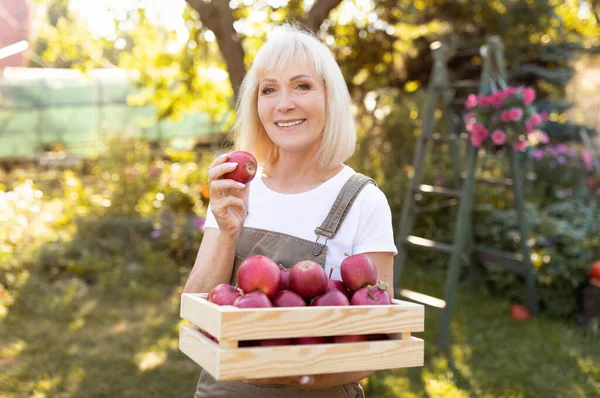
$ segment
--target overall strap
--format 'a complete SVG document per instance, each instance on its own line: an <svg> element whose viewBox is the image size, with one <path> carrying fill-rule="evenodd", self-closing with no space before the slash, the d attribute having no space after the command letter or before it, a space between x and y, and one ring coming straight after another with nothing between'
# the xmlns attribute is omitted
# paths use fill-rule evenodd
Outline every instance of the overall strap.
<svg viewBox="0 0 600 398"><path fill-rule="evenodd" d="M322 224L314 230L317 235L317 239L313 252L320 252L326 244L328 239L333 239L335 236L348 211L361 190L369 183L377 185L374 180L360 173L356 173L345 183L337 197L328 215ZM325 237L325 242L320 245L318 242L319 235Z"/></svg>

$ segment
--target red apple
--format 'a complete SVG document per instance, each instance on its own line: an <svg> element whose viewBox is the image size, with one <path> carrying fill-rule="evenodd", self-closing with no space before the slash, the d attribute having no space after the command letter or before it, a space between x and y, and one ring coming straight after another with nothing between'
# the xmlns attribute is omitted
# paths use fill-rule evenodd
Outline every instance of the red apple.
<svg viewBox="0 0 600 398"><path fill-rule="evenodd" d="M217 340L214 336L207 332L201 329L197 328L197 330L211 340L217 343L218 343L218 338Z"/></svg>
<svg viewBox="0 0 600 398"><path fill-rule="evenodd" d="M304 298L304 299L309 300L322 294L326 291L327 285L327 276L321 265L310 260L306 260L295 264L290 272L290 288Z"/></svg>
<svg viewBox="0 0 600 398"><path fill-rule="evenodd" d="M301 296L294 292L290 290L282 290L278 292L272 300L273 307L298 307L307 305L305 301Z"/></svg>
<svg viewBox="0 0 600 398"><path fill-rule="evenodd" d="M239 308L265 308L272 307L271 301L269 299L266 294L259 291L256 291L243 295L234 301L233 305Z"/></svg>
<svg viewBox="0 0 600 398"><path fill-rule="evenodd" d="M363 254L354 254L346 257L341 264L341 276L342 280L349 290L355 291L368 285L375 285L377 282L377 270L370 260L369 257Z"/></svg>
<svg viewBox="0 0 600 398"><path fill-rule="evenodd" d="M334 289L325 292L324 294L314 299L310 306L344 306L351 305L346 295L338 290Z"/></svg>
<svg viewBox="0 0 600 398"><path fill-rule="evenodd" d="M254 345L257 346L275 346L292 345L293 343L292 339L290 338L280 338L276 339L271 339L257 340Z"/></svg>
<svg viewBox="0 0 600 398"><path fill-rule="evenodd" d="M327 286L326 291L328 291L334 289L338 290L348 297L349 300L351 296L346 286L343 282L339 280L335 280L331 279L332 274L333 272L333 268L331 268L328 281L327 282Z"/></svg>
<svg viewBox="0 0 600 398"><path fill-rule="evenodd" d="M235 151L227 155L226 161L237 163L236 169L223 175L223 179L231 179L246 184L252 181L256 175L257 167L257 161L253 155L248 152L242 151Z"/></svg>
<svg viewBox="0 0 600 398"><path fill-rule="evenodd" d="M514 320L526 320L530 318L531 314L529 310L524 306L520 305L513 305L511 309L511 318Z"/></svg>
<svg viewBox="0 0 600 398"><path fill-rule="evenodd" d="M355 292L352 297L351 301L351 305L384 305L391 304L391 299L389 295L386 290L387 284L382 282L381 282L374 286L368 286L360 289Z"/></svg>
<svg viewBox="0 0 600 398"><path fill-rule="evenodd" d="M285 268L281 265L280 264L281 277L280 290L290 290L289 279L289 277L291 269Z"/></svg>
<svg viewBox="0 0 600 398"><path fill-rule="evenodd" d="M269 297L273 297L280 289L281 273L277 264L272 260L267 257L259 255L255 255L249 257L243 261L238 270L237 274L238 286L242 289L244 293L250 293L258 290L264 293Z"/></svg>
<svg viewBox="0 0 600 398"><path fill-rule="evenodd" d="M344 335L340 336L334 336L333 340L335 344L336 343L340 343L359 342L366 341L368 340L366 335Z"/></svg>
<svg viewBox="0 0 600 398"><path fill-rule="evenodd" d="M316 337L302 337L293 339L293 343L296 345L322 344L332 343L332 338L330 337L326 337L318 336Z"/></svg>
<svg viewBox="0 0 600 398"><path fill-rule="evenodd" d="M242 291L236 287L228 284L220 284L211 290L208 296L208 301L218 305L232 305L235 300L242 295Z"/></svg>
<svg viewBox="0 0 600 398"><path fill-rule="evenodd" d="M600 280L600 260L596 261L595 260L592 264L589 275L591 279L596 279Z"/></svg>
<svg viewBox="0 0 600 398"><path fill-rule="evenodd" d="M390 336L387 334L369 334L371 335L367 335L367 340L370 341L389 340L390 340Z"/></svg>

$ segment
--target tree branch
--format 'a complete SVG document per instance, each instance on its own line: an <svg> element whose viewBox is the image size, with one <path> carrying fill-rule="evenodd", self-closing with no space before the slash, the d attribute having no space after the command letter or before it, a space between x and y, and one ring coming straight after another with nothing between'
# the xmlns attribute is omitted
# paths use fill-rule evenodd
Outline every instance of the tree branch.
<svg viewBox="0 0 600 398"><path fill-rule="evenodd" d="M329 16L330 12L340 4L343 0L318 0L312 7L308 13L307 22L307 26L311 31L316 32L319 30L321 25L324 21Z"/></svg>
<svg viewBox="0 0 600 398"><path fill-rule="evenodd" d="M220 0L207 1L203 0L186 0L191 7L198 12L201 22L214 33L221 53L225 61L231 85L236 97L240 86L246 72L244 61L244 52L240 38L233 27L234 17L228 1Z"/></svg>

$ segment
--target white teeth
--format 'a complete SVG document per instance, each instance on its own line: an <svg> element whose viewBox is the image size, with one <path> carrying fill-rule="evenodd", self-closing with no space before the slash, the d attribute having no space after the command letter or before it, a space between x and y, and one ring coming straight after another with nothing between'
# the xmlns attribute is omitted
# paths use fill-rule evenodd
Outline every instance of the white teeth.
<svg viewBox="0 0 600 398"><path fill-rule="evenodd" d="M278 126L283 127L289 127L297 125L303 122L305 120L298 120L298 121L286 123L276 123Z"/></svg>

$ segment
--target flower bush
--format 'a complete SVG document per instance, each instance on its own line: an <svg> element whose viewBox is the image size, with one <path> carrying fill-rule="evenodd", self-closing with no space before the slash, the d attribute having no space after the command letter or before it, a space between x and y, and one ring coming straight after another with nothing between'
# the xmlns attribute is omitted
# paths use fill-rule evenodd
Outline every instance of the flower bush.
<svg viewBox="0 0 600 398"><path fill-rule="evenodd" d="M34 271L51 281L58 281L67 278L78 278L87 283L112 288L118 284L148 292L147 287L180 283L193 265L204 230L204 217L208 201L208 183L207 170L214 157L211 153L198 153L186 151L170 151L159 157L153 155L148 144L143 142L120 140L110 144L108 155L88 164L82 170L17 170L6 179L6 185L0 185L0 232L0 289L11 289L16 275L23 271Z"/></svg>
<svg viewBox="0 0 600 398"><path fill-rule="evenodd" d="M581 309L578 296L581 288L586 284L591 262L600 256L600 215L594 205L583 200L572 198L564 201L557 201L543 208L537 208L529 204L526 210L527 218L530 228L530 254L535 273L537 291L542 310L549 316L574 318ZM517 215L515 209L491 209L481 205L476 210L474 218L487 221L475 224L476 241L480 244L518 253L521 237L519 232ZM502 271L491 270L485 274L487 285L492 292L520 303L526 303L526 288L523 279L516 275Z"/></svg>
<svg viewBox="0 0 600 398"><path fill-rule="evenodd" d="M546 112L538 113L533 105L536 96L534 88L508 87L503 90L495 92L489 95L479 95L471 94L467 99L465 105L467 112L464 118L466 128L470 135L470 141L475 148L484 147L491 149L501 149L510 143L516 151L525 152L529 146L548 143L548 134L540 129L547 118Z"/></svg>
<svg viewBox="0 0 600 398"><path fill-rule="evenodd" d="M531 151L532 169L536 176L536 180L531 185L531 198L542 207L559 200L568 199L574 197L581 197L600 196L600 188L597 183L590 154L577 147L569 147L564 144L546 146L544 149L537 148Z"/></svg>

